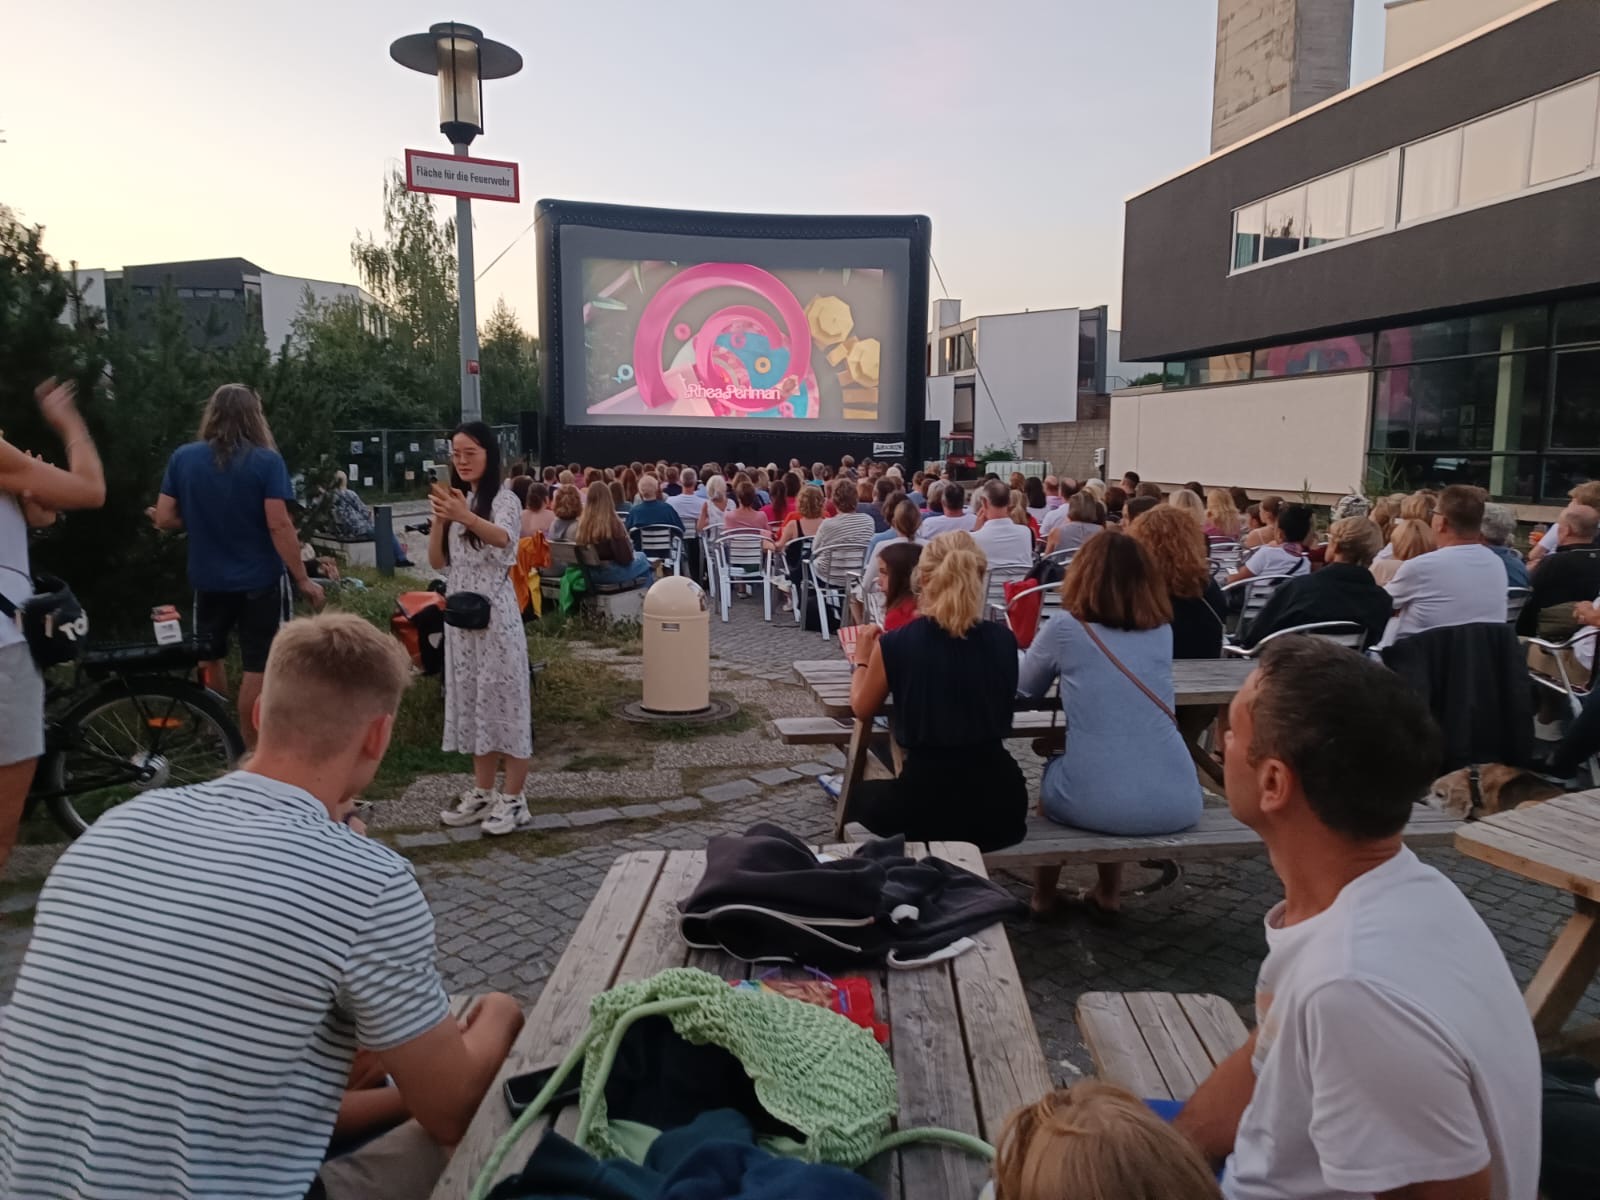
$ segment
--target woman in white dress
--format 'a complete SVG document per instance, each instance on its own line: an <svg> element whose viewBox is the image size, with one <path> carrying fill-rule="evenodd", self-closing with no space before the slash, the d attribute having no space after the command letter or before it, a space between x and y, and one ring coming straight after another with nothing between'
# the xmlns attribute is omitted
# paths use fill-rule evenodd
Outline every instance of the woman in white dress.
<svg viewBox="0 0 1600 1200"><path fill-rule="evenodd" d="M512 488L502 485L499 446L491 430L480 421L461 425L452 436L452 487L436 486L430 499L433 521L429 537L429 561L435 570L448 567L447 593L478 593L490 602L489 626L476 631L445 625L445 709L443 749L473 755L474 783L440 819L450 826L480 824L486 834L507 834L530 823L524 792L532 749L532 723L527 643L509 571L515 561L522 509ZM504 790L497 789L497 772L504 763Z"/></svg>

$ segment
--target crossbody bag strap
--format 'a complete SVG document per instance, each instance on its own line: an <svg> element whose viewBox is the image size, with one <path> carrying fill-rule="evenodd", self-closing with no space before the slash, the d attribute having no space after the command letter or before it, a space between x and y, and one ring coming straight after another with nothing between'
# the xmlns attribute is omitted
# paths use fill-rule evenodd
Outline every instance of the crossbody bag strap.
<svg viewBox="0 0 1600 1200"><path fill-rule="evenodd" d="M1178 720L1173 709L1121 662L1119 658L1110 650L1087 622L1075 617L1088 636L1109 661L1176 725Z"/></svg>

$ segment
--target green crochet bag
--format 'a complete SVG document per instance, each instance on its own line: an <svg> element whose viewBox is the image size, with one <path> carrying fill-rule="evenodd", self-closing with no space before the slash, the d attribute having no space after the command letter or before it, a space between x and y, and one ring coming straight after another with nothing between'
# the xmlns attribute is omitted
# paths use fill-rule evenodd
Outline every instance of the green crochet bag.
<svg viewBox="0 0 1600 1200"><path fill-rule="evenodd" d="M993 1158L993 1147L972 1135L937 1129L887 1132L898 1107L897 1080L889 1057L870 1032L832 1011L780 995L734 988L717 976L692 968L671 968L640 982L622 985L593 998L589 1026L536 1099L495 1147L473 1189L472 1200L480 1200L490 1189L506 1153L546 1106L581 1059L584 1067L575 1143L598 1157L618 1156L606 1118L604 1089L624 1034L633 1023L648 1016L666 1015L678 1035L694 1045L717 1044L742 1062L764 1109L802 1134L804 1141L773 1143L774 1150L804 1160L857 1168L880 1153L913 1141L945 1141L987 1160Z"/></svg>

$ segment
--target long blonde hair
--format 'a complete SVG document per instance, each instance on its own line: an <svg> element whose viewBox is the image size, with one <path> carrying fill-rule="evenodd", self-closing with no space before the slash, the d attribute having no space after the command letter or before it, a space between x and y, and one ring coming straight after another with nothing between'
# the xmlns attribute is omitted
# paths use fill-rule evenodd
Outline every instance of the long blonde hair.
<svg viewBox="0 0 1600 1200"><path fill-rule="evenodd" d="M198 431L198 438L210 444L218 464L224 466L241 450L252 447L276 450L276 445L266 420L259 396L253 389L242 383L224 384L216 389L207 402Z"/></svg>
<svg viewBox="0 0 1600 1200"><path fill-rule="evenodd" d="M920 596L920 611L952 636L963 637L981 619L984 596L984 579L988 566L986 557L970 534L958 529L940 535L930 542L920 557L916 571Z"/></svg>
<svg viewBox="0 0 1600 1200"><path fill-rule="evenodd" d="M995 1200L1221 1200L1220 1188L1197 1148L1186 1137L1154 1114L1144 1103L1123 1089L1097 1081L1087 1081L1056 1091L1011 1114L1002 1132L994 1165Z"/></svg>
<svg viewBox="0 0 1600 1200"><path fill-rule="evenodd" d="M618 523L615 506L609 485L597 480L589 485L586 502L578 519L573 539L578 545L592 545L607 541L615 536Z"/></svg>
<svg viewBox="0 0 1600 1200"><path fill-rule="evenodd" d="M1240 517L1231 495L1227 490L1220 488L1212 488L1206 494L1205 513L1214 528L1221 534L1236 540L1240 532Z"/></svg>
<svg viewBox="0 0 1600 1200"><path fill-rule="evenodd" d="M1390 538L1394 558L1401 562L1419 557L1436 549L1436 542L1431 526L1419 519L1409 518L1396 523Z"/></svg>

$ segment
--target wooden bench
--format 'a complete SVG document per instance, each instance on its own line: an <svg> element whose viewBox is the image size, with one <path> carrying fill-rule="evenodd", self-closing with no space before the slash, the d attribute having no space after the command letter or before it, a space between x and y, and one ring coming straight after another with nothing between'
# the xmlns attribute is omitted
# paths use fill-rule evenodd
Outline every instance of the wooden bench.
<svg viewBox="0 0 1600 1200"><path fill-rule="evenodd" d="M1125 1088L1144 1099L1187 1100L1218 1063L1246 1042L1249 1030L1229 1002L1215 995L1144 992L1094 992L1081 995L1076 1008L1078 1026L1099 1078Z"/></svg>
<svg viewBox="0 0 1600 1200"><path fill-rule="evenodd" d="M1024 841L982 855L989 870L1084 865L1099 863L1153 860L1217 860L1250 857L1266 853L1258 835L1224 809L1207 807L1194 827L1175 834L1148 836L1113 836L1062 825L1036 813L1030 816ZM1461 822L1426 805L1416 805L1403 837L1413 849L1448 847L1452 844Z"/></svg>
<svg viewBox="0 0 1600 1200"><path fill-rule="evenodd" d="M1176 834L1156 836L1115 836L1064 826L1036 813L1030 816L1024 841L983 855L989 870L1084 865L1106 862L1161 860L1217 860L1257 856L1266 850L1258 835L1222 808L1206 808L1196 826ZM855 727L854 721L831 717L779 718L775 723L784 744L849 746ZM1417 805L1403 838L1414 849L1452 846L1460 821L1429 806ZM1019 711L1014 714L1010 737L1035 737L1059 727L1060 713L1047 711ZM888 723L879 717L870 736L875 748L889 742Z"/></svg>
<svg viewBox="0 0 1600 1200"><path fill-rule="evenodd" d="M597 584L593 573L601 564L594 546L579 546L569 541L552 541L548 543L551 563L540 571L540 589L547 598L559 599L561 579L568 568L577 568L584 576L588 588L582 594L582 601L591 605L608 621L639 623L642 619L643 594L647 589L645 582L622 584Z"/></svg>
<svg viewBox="0 0 1600 1200"><path fill-rule="evenodd" d="M1010 1112L1051 1090L1052 1083L1003 924L996 923L972 936L976 946L954 959L915 970L870 969L852 972L871 980L876 1010L892 1029L888 1050L899 1080L899 1128L942 1126L996 1141ZM432 1195L433 1200L465 1200L496 1142L512 1125L501 1087L508 1076L557 1064L587 1025L591 999L604 989L650 976L667 967L695 966L731 980L760 975L765 970L716 951L690 949L679 934L677 903L693 892L705 870L705 851L635 851L618 858L597 891ZM989 1176L986 1163L951 1147L917 1144L873 1160L862 1171L891 1200L971 1200ZM522 1167L550 1120L539 1119L526 1131L499 1167L499 1178ZM925 850L982 875L983 867L975 849L968 844L934 843ZM577 1106L567 1106L554 1117L555 1130L569 1137L576 1131Z"/></svg>

